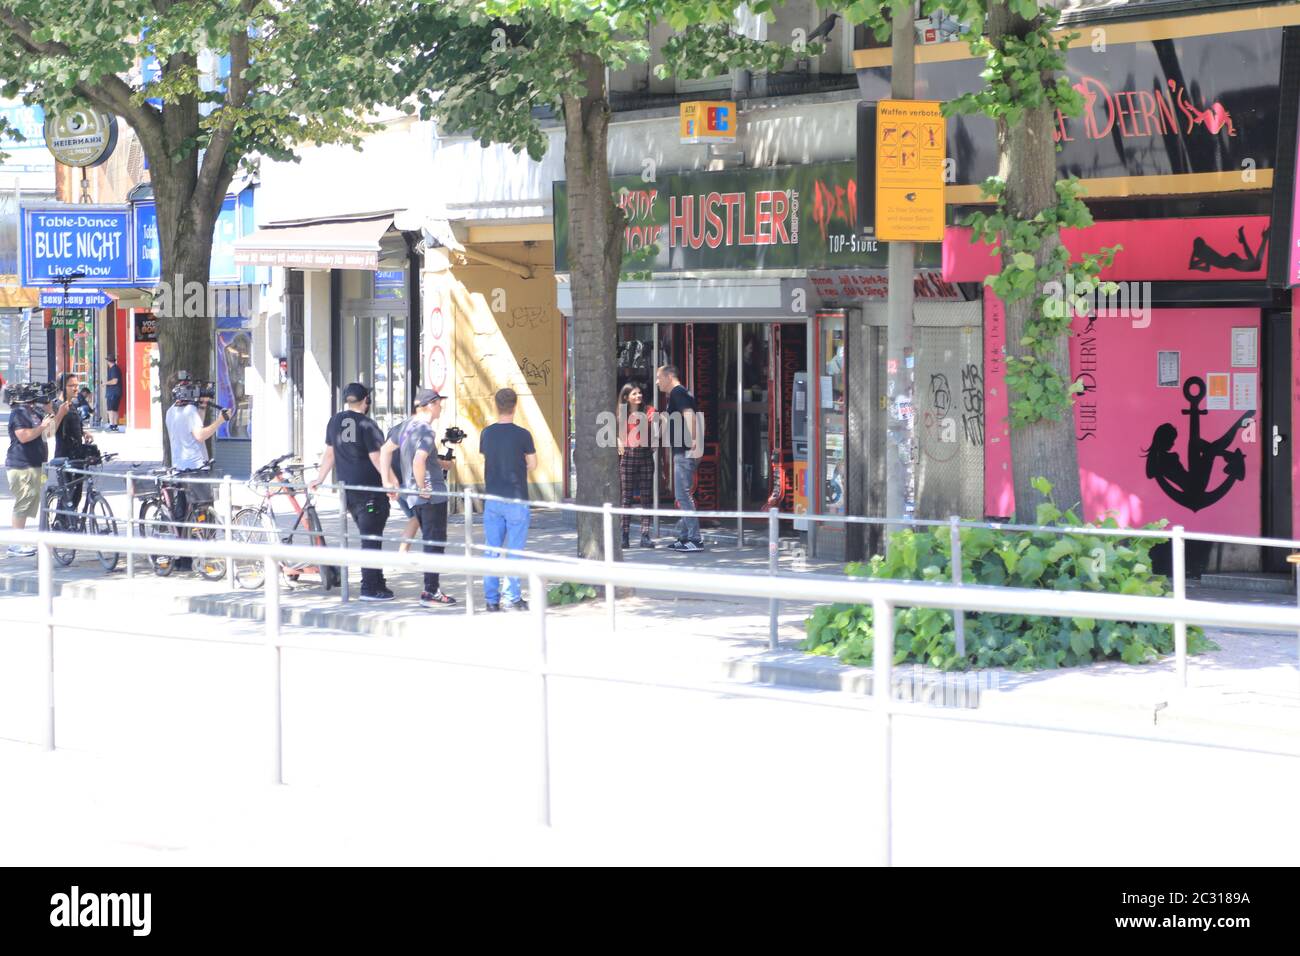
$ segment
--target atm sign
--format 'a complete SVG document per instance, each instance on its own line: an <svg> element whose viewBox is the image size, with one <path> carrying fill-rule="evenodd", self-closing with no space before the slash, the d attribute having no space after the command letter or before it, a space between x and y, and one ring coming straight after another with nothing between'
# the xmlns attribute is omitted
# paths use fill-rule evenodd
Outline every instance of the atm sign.
<svg viewBox="0 0 1300 956"><path fill-rule="evenodd" d="M738 116L735 101L693 101L680 104L680 140L682 144L717 143L736 143Z"/></svg>

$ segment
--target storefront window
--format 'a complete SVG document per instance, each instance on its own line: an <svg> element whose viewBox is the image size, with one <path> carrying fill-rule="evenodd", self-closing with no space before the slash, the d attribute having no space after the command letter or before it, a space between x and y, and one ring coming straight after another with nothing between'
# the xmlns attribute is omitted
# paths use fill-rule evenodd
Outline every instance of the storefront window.
<svg viewBox="0 0 1300 956"><path fill-rule="evenodd" d="M232 411L232 418L220 427L216 437L223 439L251 439L251 399L246 386L247 371L251 364L252 332L243 326L247 321L239 318L219 318L217 322L216 341L216 371L217 401L219 405Z"/></svg>

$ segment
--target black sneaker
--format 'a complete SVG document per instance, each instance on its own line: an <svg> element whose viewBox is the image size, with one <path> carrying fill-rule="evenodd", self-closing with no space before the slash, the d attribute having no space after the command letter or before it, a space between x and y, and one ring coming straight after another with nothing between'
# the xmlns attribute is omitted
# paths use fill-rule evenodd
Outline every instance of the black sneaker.
<svg viewBox="0 0 1300 956"><path fill-rule="evenodd" d="M419 604L423 607L438 607L455 605L458 602L453 598L440 590L432 594L426 591L421 593Z"/></svg>
<svg viewBox="0 0 1300 956"><path fill-rule="evenodd" d="M499 603L486 603L486 610L489 612L500 612L501 610Z"/></svg>
<svg viewBox="0 0 1300 956"><path fill-rule="evenodd" d="M382 588L373 592L362 592L360 596L360 601L377 601L375 602L387 601L395 599L395 594L390 590L386 588Z"/></svg>
<svg viewBox="0 0 1300 956"><path fill-rule="evenodd" d="M689 553L701 552L703 549L702 543L693 541L676 541L669 545L669 549L676 552Z"/></svg>
<svg viewBox="0 0 1300 956"><path fill-rule="evenodd" d="M640 539L639 546L642 548L647 548L652 549L656 547L656 542L647 534L643 534Z"/></svg>
<svg viewBox="0 0 1300 956"><path fill-rule="evenodd" d="M517 601L513 602L508 605L509 609L513 611L529 611L529 606L526 600L522 599Z"/></svg>

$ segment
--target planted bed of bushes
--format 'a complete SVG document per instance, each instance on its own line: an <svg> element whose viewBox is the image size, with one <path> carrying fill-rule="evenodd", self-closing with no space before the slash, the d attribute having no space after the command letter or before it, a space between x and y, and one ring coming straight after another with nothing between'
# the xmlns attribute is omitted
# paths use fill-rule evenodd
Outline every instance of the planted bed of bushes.
<svg viewBox="0 0 1300 956"><path fill-rule="evenodd" d="M952 612L927 608L902 608L895 611L895 664L914 662L945 670L993 667L1026 670L1074 666L1112 658L1136 665L1173 652L1172 625L999 614L966 614L966 655L957 655ZM963 583L1165 597L1171 592L1168 578L1153 573L1150 552L1160 539L1089 535L1092 527L1118 528L1113 518L1099 525L1085 525L1072 510L1062 513L1050 499L1051 486L1041 479L1034 485L1050 500L1038 506L1037 525L1077 528L1067 533L1011 532L964 528L960 530ZM887 555L846 565L846 574L856 577L914 581L951 580L951 529L945 526L891 533ZM871 663L873 642L871 605L838 604L820 607L806 620L803 650L859 666ZM1198 627L1188 626L1188 653L1217 649ZM1163 521L1145 527L1163 528Z"/></svg>

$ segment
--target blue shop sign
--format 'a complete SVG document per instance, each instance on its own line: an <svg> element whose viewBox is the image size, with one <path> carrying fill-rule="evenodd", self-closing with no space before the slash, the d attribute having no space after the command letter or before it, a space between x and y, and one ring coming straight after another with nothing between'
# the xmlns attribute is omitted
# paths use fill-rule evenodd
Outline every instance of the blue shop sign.
<svg viewBox="0 0 1300 956"><path fill-rule="evenodd" d="M396 300L405 298L406 270L380 270L375 273L374 282L374 299L379 300Z"/></svg>
<svg viewBox="0 0 1300 956"><path fill-rule="evenodd" d="M133 280L136 284L155 283L160 280L160 246L158 234L156 201L147 200L133 204L133 238L136 271ZM236 196L228 195L225 199L214 229L209 281L219 283L239 283L241 271L234 263L234 243L239 234Z"/></svg>
<svg viewBox="0 0 1300 956"><path fill-rule="evenodd" d="M54 309L98 309L107 307L111 302L110 298L103 290L85 288L64 290L59 289L42 289L39 295L39 307Z"/></svg>
<svg viewBox="0 0 1300 956"><path fill-rule="evenodd" d="M132 284L130 229L130 212L127 206L78 204L44 204L22 207L20 219L21 244L20 281L23 287L47 287L59 284L68 276L81 274L69 283L73 286L100 287L128 286Z"/></svg>

